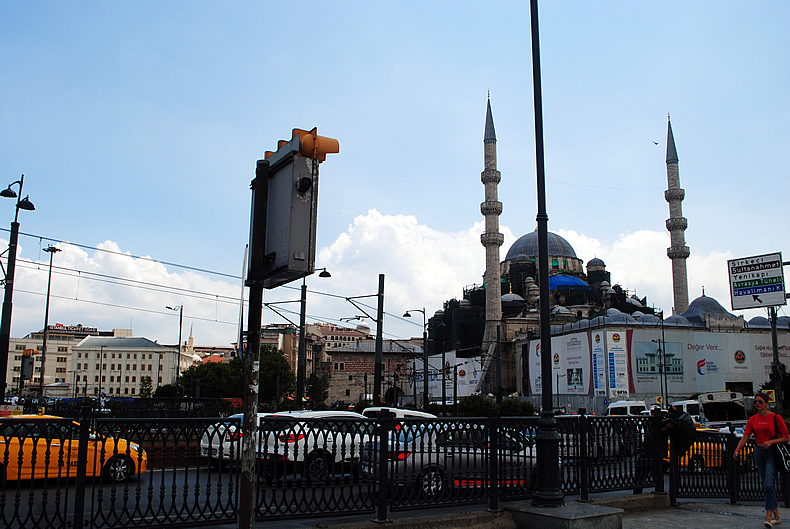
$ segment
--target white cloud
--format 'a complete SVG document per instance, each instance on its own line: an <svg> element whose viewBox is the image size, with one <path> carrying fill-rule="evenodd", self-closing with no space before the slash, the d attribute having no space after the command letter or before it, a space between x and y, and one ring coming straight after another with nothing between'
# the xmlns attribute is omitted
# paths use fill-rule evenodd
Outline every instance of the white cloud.
<svg viewBox="0 0 790 529"><path fill-rule="evenodd" d="M374 209L359 217L328 246L319 250L315 265L328 268L333 277L320 280L317 274L308 278L307 320L337 322L340 318L362 315L345 297L367 296L357 300L372 317L376 314L379 273L385 275L385 337L405 338L422 335L420 314L405 320L400 316L407 310L426 308L428 318L448 299L460 299L466 286L482 283L486 255L479 238L485 227L482 219L464 231L440 232L420 223L414 216L383 214ZM194 325L196 344L225 345L235 341L240 281L167 266L148 257L134 258L110 240L98 246L112 253L88 251L68 243L57 244L63 251L55 255L49 323L82 324L105 330L131 327L136 335L171 344L177 340L178 314L164 308L184 304L184 340ZM585 263L594 257L605 260L613 282L648 299L649 304L670 311L672 306L671 264L665 253L669 240L667 232L641 231L621 234L609 247L591 236L569 230L558 230ZM19 247L11 336L18 337L43 328L48 261L48 255L39 249L37 259L31 259L32 249ZM688 262L690 301L699 296L703 284L707 295L715 298L729 310L728 280L726 262L732 255L717 251L708 255L692 255ZM277 308L298 324L300 284L297 280L289 285L264 292L264 302L279 302ZM516 238L508 227L500 227L506 238L499 255L501 260ZM265 310L263 324L284 321L270 310ZM747 319L765 311L743 311Z"/></svg>

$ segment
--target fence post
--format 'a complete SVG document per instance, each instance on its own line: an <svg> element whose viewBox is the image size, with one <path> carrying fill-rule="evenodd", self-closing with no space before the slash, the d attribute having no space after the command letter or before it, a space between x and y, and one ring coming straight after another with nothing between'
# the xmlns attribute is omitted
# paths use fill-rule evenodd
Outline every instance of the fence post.
<svg viewBox="0 0 790 529"><path fill-rule="evenodd" d="M739 440L732 431L726 437L725 449L726 453L725 457L728 465L728 488L730 493L729 504L737 504L739 499L739 487L740 461L741 455L737 460L733 457Z"/></svg>
<svg viewBox="0 0 790 529"><path fill-rule="evenodd" d="M579 457L575 457L575 460L580 461L580 474L581 480L580 501L589 501L590 483L590 477L588 459L588 437L591 431L592 426L586 415L582 414L578 422L574 421L578 428L577 432L578 438ZM558 430L560 429L558 421Z"/></svg>
<svg viewBox="0 0 790 529"><path fill-rule="evenodd" d="M377 490L377 522L382 522L387 520L387 509L389 490L388 468L389 466L389 436L390 432L394 427L394 419L395 415L391 412L385 409L378 417L379 449L378 479L376 480Z"/></svg>
<svg viewBox="0 0 790 529"><path fill-rule="evenodd" d="M650 431L651 446L650 448L652 457L654 482L655 492L661 493L665 492L663 473L663 461L667 448L662 435L661 428L661 418L657 416L650 416L648 427Z"/></svg>
<svg viewBox="0 0 790 529"><path fill-rule="evenodd" d="M498 409L490 407L488 420L489 432L489 511L499 512L499 456L499 430L500 422Z"/></svg>
<svg viewBox="0 0 790 529"><path fill-rule="evenodd" d="M84 524L85 498L88 443L90 432L91 407L81 407L79 431L79 441L77 459L77 470L75 488L75 504L73 526L74 529L82 529Z"/></svg>
<svg viewBox="0 0 790 529"><path fill-rule="evenodd" d="M669 452L669 470L670 478L669 483L670 491L669 489L670 505L677 505L679 473L679 461L677 451L677 443L673 443L670 435L670 440L669 444L670 448Z"/></svg>

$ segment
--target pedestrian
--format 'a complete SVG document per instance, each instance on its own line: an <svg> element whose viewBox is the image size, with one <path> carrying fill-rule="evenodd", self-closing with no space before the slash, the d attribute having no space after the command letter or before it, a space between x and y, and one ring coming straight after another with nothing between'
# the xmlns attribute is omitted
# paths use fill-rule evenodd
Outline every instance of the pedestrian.
<svg viewBox="0 0 790 529"><path fill-rule="evenodd" d="M778 443L787 442L790 438L784 419L777 414L770 411L768 404L768 396L764 393L760 392L755 395L754 400L757 413L749 418L742 437L735 450L734 457L738 459L740 451L752 434L755 440L754 460L764 487L765 497L765 508L766 518L763 526L769 528L781 522L776 495L776 480L777 470L775 453L771 446Z"/></svg>
<svg viewBox="0 0 790 529"><path fill-rule="evenodd" d="M682 459L686 453L696 440L696 427L690 414L684 411L674 404L669 409L668 416L663 422L661 430L664 435L670 437L675 448L678 460Z"/></svg>

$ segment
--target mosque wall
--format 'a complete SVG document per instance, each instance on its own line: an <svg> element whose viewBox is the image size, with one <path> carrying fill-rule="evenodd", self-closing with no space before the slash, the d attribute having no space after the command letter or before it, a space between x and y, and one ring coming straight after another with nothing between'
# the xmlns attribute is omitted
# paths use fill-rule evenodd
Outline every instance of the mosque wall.
<svg viewBox="0 0 790 529"><path fill-rule="evenodd" d="M660 340L665 347L666 381L670 400L685 398L696 393L723 390L736 383L752 387L755 392L769 377L773 353L770 332L713 332L701 329L679 328L665 328L663 334L660 327L632 328L607 326L551 337L552 391L565 401L564 396L586 396L609 400L636 399L652 404L661 393L661 356L658 352ZM542 390L540 340L527 341L522 351L527 360L524 369L524 396L540 394ZM780 329L778 336L780 360L787 365L790 361L790 333Z"/></svg>

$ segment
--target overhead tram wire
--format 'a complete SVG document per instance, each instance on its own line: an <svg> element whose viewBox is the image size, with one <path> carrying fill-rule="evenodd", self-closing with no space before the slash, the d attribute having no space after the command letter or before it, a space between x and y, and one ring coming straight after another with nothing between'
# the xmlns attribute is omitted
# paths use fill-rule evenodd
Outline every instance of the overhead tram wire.
<svg viewBox="0 0 790 529"><path fill-rule="evenodd" d="M76 301L101 306L154 314L163 315L171 315L171 313L163 311L126 306L122 305L97 301L81 299ZM189 320L201 321L231 325L238 325L238 321L223 321L219 320L190 315ZM39 296L44 296L44 294L38 292L15 288L15 292L17 292ZM51 294L51 298L60 299L68 301L75 301L73 298Z"/></svg>
<svg viewBox="0 0 790 529"><path fill-rule="evenodd" d="M202 292L196 293L206 297L194 296L195 292L189 289L174 287L125 278L61 267L55 267L56 270L65 270L77 273L73 277L86 277L86 279L137 288L155 287L147 290L166 293L177 292L202 300L237 304L238 298ZM44 241L61 244L66 244L87 250L136 259L140 259L164 265L186 270L234 279L241 280L241 276L165 261L157 260L147 256L141 256L58 239L20 232L18 235ZM339 299L347 299L347 296L317 291L309 291L311 294ZM399 314L390 314L385 311L383 316L388 316L413 325L414 322L401 318ZM31 262L23 261L17 264L21 266L38 268L38 265ZM116 305L86 300L75 300L109 306L116 306ZM284 284L281 288L299 291L299 288ZM147 312L147 310L130 307L117 306L116 307ZM360 302L360 305L375 311L376 307ZM315 321L339 321L332 318L322 318ZM385 331L384 335L400 339ZM0 228L0 231L10 232L8 228ZM74 301L72 298L62 298ZM216 321L207 319L204 321Z"/></svg>

